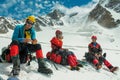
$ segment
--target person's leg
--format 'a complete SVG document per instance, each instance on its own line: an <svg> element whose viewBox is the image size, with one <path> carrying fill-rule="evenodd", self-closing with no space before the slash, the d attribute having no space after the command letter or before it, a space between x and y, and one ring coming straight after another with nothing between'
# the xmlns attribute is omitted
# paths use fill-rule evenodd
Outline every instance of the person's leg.
<svg viewBox="0 0 120 80"><path fill-rule="evenodd" d="M102 67L102 63L101 65L99 61L95 56L91 55L92 64L94 65L97 70L101 69Z"/></svg>
<svg viewBox="0 0 120 80"><path fill-rule="evenodd" d="M59 49L57 52L56 50L56 54L59 54L61 56L61 60L60 64L63 65L68 65L67 55L68 55L66 51L63 50L65 49Z"/></svg>
<svg viewBox="0 0 120 80"><path fill-rule="evenodd" d="M41 45L39 44L33 44L35 45L31 44L28 44L27 47L29 52L36 52L36 57L38 61L38 72L49 74L53 73L51 69L47 68L47 65L46 67L45 63L42 50L41 47Z"/></svg>
<svg viewBox="0 0 120 80"><path fill-rule="evenodd" d="M83 65L82 64L78 62L78 60L76 56L72 51L68 51L68 55L72 55L73 59L74 59L74 63L76 64L73 64L77 67L83 67Z"/></svg>
<svg viewBox="0 0 120 80"><path fill-rule="evenodd" d="M111 72L113 72L117 70L118 68L119 67L114 67L108 60L104 59L104 61L103 61L105 65L110 71Z"/></svg>
<svg viewBox="0 0 120 80"><path fill-rule="evenodd" d="M25 45L24 43L20 43L20 48L19 55L20 63L27 63L25 62L32 60L30 59L31 57L28 53L27 47L25 42Z"/></svg>
<svg viewBox="0 0 120 80"><path fill-rule="evenodd" d="M67 56L67 59L68 63L71 67L71 70L80 70L79 66L77 66L78 64L77 59L73 52L72 51L68 51L66 52Z"/></svg>
<svg viewBox="0 0 120 80"><path fill-rule="evenodd" d="M10 45L10 55L12 60L13 66L13 71L12 69L13 75L18 75L20 70L20 66L19 53L19 43L16 41L12 41L12 43Z"/></svg>
<svg viewBox="0 0 120 80"><path fill-rule="evenodd" d="M94 57L91 53L87 52L85 54L85 60L86 58L87 62L92 63L94 58Z"/></svg>

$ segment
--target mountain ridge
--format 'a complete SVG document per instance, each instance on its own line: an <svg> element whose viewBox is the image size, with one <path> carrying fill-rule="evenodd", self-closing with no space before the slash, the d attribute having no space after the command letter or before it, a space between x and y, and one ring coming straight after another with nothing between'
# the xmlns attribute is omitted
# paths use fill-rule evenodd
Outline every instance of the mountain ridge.
<svg viewBox="0 0 120 80"><path fill-rule="evenodd" d="M84 22L85 25L82 27L84 27L88 24L95 21L100 25L104 27L109 29L110 28L115 28L119 26L120 24L119 14L117 17L118 18L114 17L116 15L112 13L112 9L114 12L114 13L118 14L120 13L120 7L119 9L120 4L119 6L120 1L114 0L100 0L98 4L87 14L89 15L85 14L83 15L82 13L80 16L79 12L75 12L69 13L69 15L65 13L64 14L61 10L57 9L56 9L49 13L43 16L36 16L35 30L37 31L41 31L42 30L41 27L45 27L52 26L50 27L59 26L65 26L66 22L68 23L66 24L71 24L71 26L76 24L81 24L82 26L83 22ZM0 20L0 33L6 33L8 32L8 28L13 30L16 24L24 23L25 20L16 20L12 18L2 17L1 15ZM85 21L83 20L85 20L86 17L88 19ZM66 18L67 16L67 20ZM82 16L84 17L81 17ZM64 19L66 20L63 20Z"/></svg>

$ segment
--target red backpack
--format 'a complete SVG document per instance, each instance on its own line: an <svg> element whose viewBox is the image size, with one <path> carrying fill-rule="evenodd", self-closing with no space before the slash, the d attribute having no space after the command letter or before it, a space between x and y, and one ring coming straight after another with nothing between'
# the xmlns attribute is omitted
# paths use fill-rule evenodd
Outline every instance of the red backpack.
<svg viewBox="0 0 120 80"><path fill-rule="evenodd" d="M62 59L61 55L54 53L48 52L46 55L46 57L56 63L60 64Z"/></svg>
<svg viewBox="0 0 120 80"><path fill-rule="evenodd" d="M76 56L70 51L66 52L63 51L63 55L58 54L49 52L47 53L46 57L56 63L64 65L68 65L68 64L72 67L76 66L78 64ZM69 53L70 53L70 54L69 55ZM72 54L71 55L71 53L72 53ZM64 56L64 54L65 54L65 55Z"/></svg>

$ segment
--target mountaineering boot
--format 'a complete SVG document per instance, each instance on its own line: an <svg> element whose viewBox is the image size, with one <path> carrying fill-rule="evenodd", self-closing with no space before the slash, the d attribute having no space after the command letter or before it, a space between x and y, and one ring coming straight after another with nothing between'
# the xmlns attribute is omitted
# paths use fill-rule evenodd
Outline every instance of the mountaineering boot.
<svg viewBox="0 0 120 80"><path fill-rule="evenodd" d="M46 67L44 59L38 59L38 72L46 74L52 74L54 72L52 70Z"/></svg>
<svg viewBox="0 0 120 80"><path fill-rule="evenodd" d="M102 65L101 64L97 64L95 65L96 69L97 70L98 70L102 68Z"/></svg>
<svg viewBox="0 0 120 80"><path fill-rule="evenodd" d="M106 53L105 54L104 52L103 57L106 58Z"/></svg>
<svg viewBox="0 0 120 80"><path fill-rule="evenodd" d="M112 67L110 70L110 72L114 72L113 73L118 70L118 67Z"/></svg>
<svg viewBox="0 0 120 80"><path fill-rule="evenodd" d="M79 64L76 65L79 67L83 67L83 65L79 63Z"/></svg>
<svg viewBox="0 0 120 80"><path fill-rule="evenodd" d="M11 72L13 75L19 75L20 69L20 63L19 56L14 56L13 58L12 56L13 68Z"/></svg>
<svg viewBox="0 0 120 80"><path fill-rule="evenodd" d="M72 72L74 70L80 71L79 70L81 69L77 66L75 67L71 67Z"/></svg>

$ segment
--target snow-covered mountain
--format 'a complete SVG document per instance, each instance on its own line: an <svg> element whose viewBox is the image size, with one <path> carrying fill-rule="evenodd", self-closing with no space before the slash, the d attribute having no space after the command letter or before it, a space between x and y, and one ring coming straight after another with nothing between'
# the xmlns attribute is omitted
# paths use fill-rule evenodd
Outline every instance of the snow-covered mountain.
<svg viewBox="0 0 120 80"><path fill-rule="evenodd" d="M110 9L112 9L118 13L120 13L120 0L100 0L99 3L106 7Z"/></svg>
<svg viewBox="0 0 120 80"><path fill-rule="evenodd" d="M120 22L120 0L100 0L98 4L96 6L90 13L88 17L88 20L91 21L97 21L99 25L100 24L102 26L106 27L107 28L113 28L119 26Z"/></svg>
<svg viewBox="0 0 120 80"><path fill-rule="evenodd" d="M36 16L36 22L35 27L36 31L40 31L41 29L41 27L50 26L48 27L60 26L64 26L62 25L67 26L69 25L74 26L79 25L84 28L85 27L89 27L91 23L95 21L100 25L107 28L114 28L119 26L120 24L120 1L118 0L100 0L97 5L93 6L95 7L91 9L87 8L90 6L86 7L74 7L70 9L66 8L65 7L61 5L57 5L57 6L53 12L51 12L45 15L41 16ZM1 24L0 29L0 33L4 33L8 32L8 31L7 27L11 29L14 29L15 25L21 22L17 20L15 20L11 18L0 17L0 22L1 20L0 26ZM21 20L22 23L25 20ZM94 26L96 26L95 24Z"/></svg>
<svg viewBox="0 0 120 80"><path fill-rule="evenodd" d="M84 5L89 3L87 2L91 2L92 0L74 0L76 1L72 0L10 0L12 1L8 0L1 0L0 3L0 16L4 16L11 17L15 19L23 19L27 17L25 16L33 15L37 16L40 15L44 15L49 13L53 10L54 6L60 4L69 8L76 6L76 5L79 6ZM93 0L94 3L96 1L94 0Z"/></svg>
<svg viewBox="0 0 120 80"><path fill-rule="evenodd" d="M16 24L20 23L22 21L18 21L11 18L0 17L0 33L7 33L8 32L8 28L13 30Z"/></svg>
<svg viewBox="0 0 120 80"><path fill-rule="evenodd" d="M59 26L63 26L64 24L62 20L59 19L65 15L58 10L54 10L54 11L50 13L45 16L38 16L36 17L35 30L37 31L41 31L41 27L40 29L41 25L42 27L51 26L58 25ZM16 24L24 23L25 20L20 20L22 21L18 20L14 20L13 18L1 17L0 18L0 33L7 33L8 32L8 28L13 30Z"/></svg>

